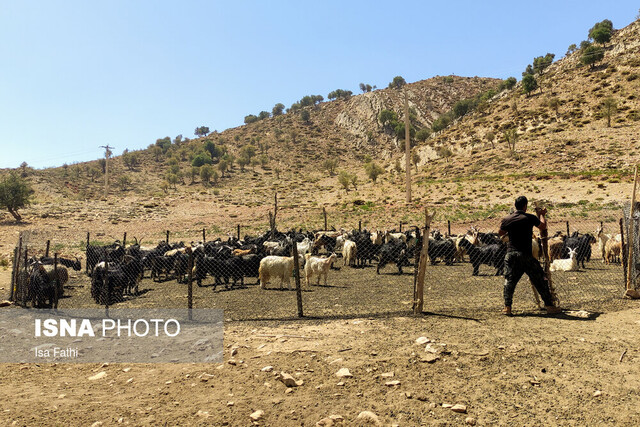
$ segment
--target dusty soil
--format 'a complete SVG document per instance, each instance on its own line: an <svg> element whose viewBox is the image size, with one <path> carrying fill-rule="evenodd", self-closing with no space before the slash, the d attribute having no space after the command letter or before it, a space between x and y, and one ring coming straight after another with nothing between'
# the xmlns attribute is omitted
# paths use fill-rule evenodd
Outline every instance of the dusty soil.
<svg viewBox="0 0 640 427"><path fill-rule="evenodd" d="M507 318L491 313L467 317L432 314L416 317L401 315L378 318L268 322L227 322L225 329L225 364L128 365L6 364L0 368L0 389L4 397L0 420L5 425L108 425L120 423L135 425L251 425L250 414L259 409L265 412L258 424L276 426L311 425L332 414L343 416L347 425L357 425L356 418L361 411L373 411L384 424L411 425L462 425L469 416L480 425L638 425L640 418L636 409L640 380L635 365L640 360L637 339L640 310L635 302L627 302L627 309L584 318L561 315L554 317L529 313ZM426 362L429 353L414 341L419 337L428 337L441 352L433 363ZM276 379L275 372L287 371L304 384L290 389ZM465 404L467 414L456 414L442 404ZM339 379L335 374L340 368L348 368L353 377ZM104 370L106 377L93 381L87 378ZM273 372L262 372L265 366L273 366ZM399 381L399 385L384 385L391 381Z"/></svg>

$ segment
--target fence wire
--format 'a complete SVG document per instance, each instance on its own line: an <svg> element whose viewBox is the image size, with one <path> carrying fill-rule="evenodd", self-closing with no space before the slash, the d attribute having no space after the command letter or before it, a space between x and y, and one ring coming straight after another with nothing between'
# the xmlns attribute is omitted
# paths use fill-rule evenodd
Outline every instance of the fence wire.
<svg viewBox="0 0 640 427"><path fill-rule="evenodd" d="M119 233L96 230L32 230L22 233L14 255L12 299L24 307L81 308L103 306L131 308L222 308L227 319L285 319L296 317L295 271L291 249L295 244L299 255L300 277L305 317L360 317L408 313L412 311L415 267L422 243L419 225L391 219L378 226L366 219L350 224L335 212L328 212L329 221L320 216L306 221L301 214L287 232L271 230L266 222L247 225L194 226L184 230L158 230L145 234L123 226ZM500 219L489 219L475 224L438 221L432 223L425 283L424 310L432 312L461 311L497 311L503 306L505 244L496 234ZM625 289L620 240L622 227L619 221L573 220L549 222L549 248L552 261L557 264L551 278L561 305L566 308L596 310L604 306L616 308ZM514 299L515 309L536 310L534 293L525 275L518 285ZM541 252L536 239L532 235L532 252Z"/></svg>

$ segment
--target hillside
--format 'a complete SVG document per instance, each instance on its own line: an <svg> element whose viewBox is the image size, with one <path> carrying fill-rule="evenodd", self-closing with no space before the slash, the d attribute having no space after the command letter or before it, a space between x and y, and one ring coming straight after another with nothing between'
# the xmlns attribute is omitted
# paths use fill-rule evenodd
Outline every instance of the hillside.
<svg viewBox="0 0 640 427"><path fill-rule="evenodd" d="M36 204L24 211L26 219L45 218L53 224L65 217L88 226L109 223L168 220L187 228L205 215L226 227L231 222L264 226L274 193L278 192L282 221L293 226L318 226L319 211L325 206L338 225L360 218L373 225L397 224L396 220L419 221L423 205L437 205L442 219L465 221L496 217L506 210L518 192L543 200L556 209L556 216L584 217L595 211L599 219L615 218L619 202L628 198L633 165L637 162L637 136L640 132L640 20L614 32L603 59L592 68L581 64L579 52L572 53L549 66L538 78L540 88L525 96L521 84L497 94L480 108L461 117L414 149L418 161L413 174L413 205L405 206L403 146L377 118L383 109L394 110L402 121L405 91L412 111L412 124L417 129L426 128L458 102L496 88L501 80L472 77L436 77L406 85L402 90L383 89L305 108L311 119L304 123L299 113L289 113L192 140L170 144L164 153L153 147L136 152L139 164L126 168L122 155L110 159L110 193L108 201L100 201L104 196L104 176L97 161L26 172L34 186ZM191 158L210 140L236 158L234 165L207 186L197 177L191 181ZM376 182L369 181L363 164L371 158L386 169ZM237 160L247 145L255 148L254 162L242 170ZM600 105L610 96L616 105L609 128ZM346 191L337 179L340 171L357 176ZM165 183L170 168L184 175L174 187ZM504 136L514 129L518 138L513 153L508 149ZM327 160L335 161L335 169L330 172L324 167ZM4 224L10 224L9 214L4 214Z"/></svg>

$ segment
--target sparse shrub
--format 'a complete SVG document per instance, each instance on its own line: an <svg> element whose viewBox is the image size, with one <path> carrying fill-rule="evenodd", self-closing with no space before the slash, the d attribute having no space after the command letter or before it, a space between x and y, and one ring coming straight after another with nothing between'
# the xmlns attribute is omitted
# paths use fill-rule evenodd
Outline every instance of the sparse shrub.
<svg viewBox="0 0 640 427"><path fill-rule="evenodd" d="M338 181L347 192L349 189L350 184L351 180L351 177L349 173L345 171L340 171L338 175Z"/></svg>
<svg viewBox="0 0 640 427"><path fill-rule="evenodd" d="M366 171L368 177L375 183L380 175L384 173L384 168L383 168L379 165L373 161L372 161L365 164L365 173Z"/></svg>
<svg viewBox="0 0 640 427"><path fill-rule="evenodd" d="M330 174L328 175L332 176L336 173L335 172L337 165L337 160L335 159L327 159L323 162L322 167Z"/></svg>
<svg viewBox="0 0 640 427"><path fill-rule="evenodd" d="M200 168L199 172L200 178L203 183L208 184L215 171L211 165L204 165Z"/></svg>
<svg viewBox="0 0 640 427"><path fill-rule="evenodd" d="M617 110L617 104L616 100L612 97L608 97L603 100L600 106L600 110L603 115L607 120L607 127L611 127L611 119L615 114Z"/></svg>
<svg viewBox="0 0 640 427"><path fill-rule="evenodd" d="M131 178L127 175L122 175L118 177L118 185L120 189L124 191L128 189L131 183Z"/></svg>
<svg viewBox="0 0 640 427"><path fill-rule="evenodd" d="M427 140L431 134L431 130L427 128L425 128L416 132L416 140L420 142L423 142Z"/></svg>

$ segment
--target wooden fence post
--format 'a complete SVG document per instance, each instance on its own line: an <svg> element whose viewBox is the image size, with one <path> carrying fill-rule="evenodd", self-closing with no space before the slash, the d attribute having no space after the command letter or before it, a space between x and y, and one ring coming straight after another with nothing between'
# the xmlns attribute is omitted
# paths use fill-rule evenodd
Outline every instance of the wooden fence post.
<svg viewBox="0 0 640 427"><path fill-rule="evenodd" d="M358 227L360 233L362 230L362 220L359 220L359 225Z"/></svg>
<svg viewBox="0 0 640 427"><path fill-rule="evenodd" d="M21 287L22 304L23 308L26 304L26 300L28 295L28 285L27 283L23 283ZM24 262L23 267L25 271L25 276L27 272L28 251L28 247L26 244L23 249L24 249Z"/></svg>
<svg viewBox="0 0 640 427"><path fill-rule="evenodd" d="M542 250L544 257L544 272L547 279L549 290L551 294L553 301L556 306L559 306L559 300L556 293L552 283L552 278L550 272L550 260L548 246L548 228L544 227L546 228L540 229L540 237L542 244ZM567 237L569 234L569 223L567 220ZM537 294L534 288L534 293L537 299ZM536 202L535 206L538 207Z"/></svg>
<svg viewBox="0 0 640 427"><path fill-rule="evenodd" d="M18 279L17 276L16 269L18 254L18 249L16 246L14 249L14 253L12 265L12 269L11 284L9 300L13 302L14 301L15 289L16 283Z"/></svg>
<svg viewBox="0 0 640 427"><path fill-rule="evenodd" d="M122 247L126 249L127 236L127 232L124 232Z"/></svg>
<svg viewBox="0 0 640 427"><path fill-rule="evenodd" d="M193 257L193 253L191 249L187 248L189 258L188 265L188 318L190 321L194 319L192 317L193 301L193 279L192 274L194 261Z"/></svg>
<svg viewBox="0 0 640 427"><path fill-rule="evenodd" d="M324 229L325 231L328 230L327 220L327 216L326 209L325 207L322 208L324 220Z"/></svg>
<svg viewBox="0 0 640 427"><path fill-rule="evenodd" d="M566 225L567 237L571 236L570 235L570 228L569 221L566 221Z"/></svg>
<svg viewBox="0 0 640 427"><path fill-rule="evenodd" d="M45 253L45 257L49 257L50 245L50 240L47 240L46 245Z"/></svg>
<svg viewBox="0 0 640 427"><path fill-rule="evenodd" d="M54 301L53 308L57 310L58 306L59 294L59 289L60 283L58 275L58 253L54 253L54 287L55 285L54 292Z"/></svg>
<svg viewBox="0 0 640 427"><path fill-rule="evenodd" d="M450 220L446 221L448 222L448 235L451 236L451 222Z"/></svg>
<svg viewBox="0 0 640 427"><path fill-rule="evenodd" d="M629 224L627 239L627 247L628 257L627 266L626 289L625 296L634 299L640 298L640 292L632 287L633 278L633 256L635 241L636 240L635 231L634 217L636 201L636 191L638 179L638 168L636 164L635 170L631 206L630 205Z"/></svg>
<svg viewBox="0 0 640 427"><path fill-rule="evenodd" d="M241 228L240 224L238 224L237 227L237 239L240 240L241 230L240 232Z"/></svg>
<svg viewBox="0 0 640 427"><path fill-rule="evenodd" d="M300 272L298 255L297 244L294 242L292 246L292 253L294 264L294 275L296 288L297 310L298 317L303 317L303 312L302 297L300 279Z"/></svg>
<svg viewBox="0 0 640 427"><path fill-rule="evenodd" d="M625 290L626 292L627 276L627 246L625 242L625 235L623 218L620 218L619 222L621 237L622 252L621 257L622 261L621 263L623 270L623 275Z"/></svg>
<svg viewBox="0 0 640 427"><path fill-rule="evenodd" d="M399 232L402 232L402 225L403 225L402 221L400 221L399 226Z"/></svg>
<svg viewBox="0 0 640 427"><path fill-rule="evenodd" d="M416 281L414 305L413 304L414 314L421 314L423 310L424 296L424 283L426 271L426 266L428 258L429 232L431 222L436 213L435 209L430 215L425 207L425 226L423 232L423 240L422 249L420 255L417 280Z"/></svg>
<svg viewBox="0 0 640 427"><path fill-rule="evenodd" d="M202 235L203 243L206 243L206 228L203 228L202 231Z"/></svg>
<svg viewBox="0 0 640 427"><path fill-rule="evenodd" d="M169 243L169 239L170 231L168 230L166 230L166 241L167 245Z"/></svg>
<svg viewBox="0 0 640 427"><path fill-rule="evenodd" d="M85 265L85 274L87 274L88 276L89 270L89 260L87 256L86 257L88 249L88 248L90 244L90 232L87 232L87 238L85 252L85 256L86 260Z"/></svg>

